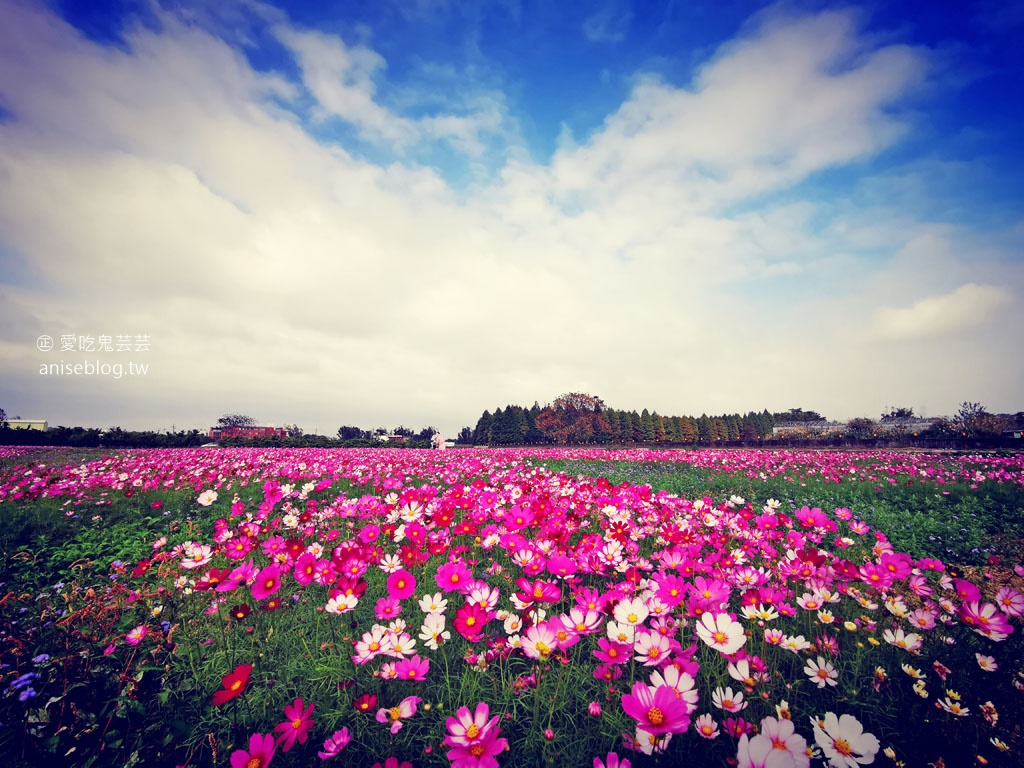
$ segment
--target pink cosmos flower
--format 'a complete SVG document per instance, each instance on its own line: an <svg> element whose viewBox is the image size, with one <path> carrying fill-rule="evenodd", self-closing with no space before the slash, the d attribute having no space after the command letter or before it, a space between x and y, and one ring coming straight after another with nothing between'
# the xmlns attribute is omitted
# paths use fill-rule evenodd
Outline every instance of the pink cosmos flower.
<svg viewBox="0 0 1024 768"><path fill-rule="evenodd" d="M396 679L419 681L425 680L426 675L429 671L430 663L428 659L423 659L418 654L409 659L403 659L395 664Z"/></svg>
<svg viewBox="0 0 1024 768"><path fill-rule="evenodd" d="M265 768L271 761L276 751L275 740L272 734L251 734L248 751L243 749L234 751L230 758L231 768Z"/></svg>
<svg viewBox="0 0 1024 768"><path fill-rule="evenodd" d="M516 580L516 584L520 591L515 594L524 604L531 604L536 602L557 603L561 598L561 591L557 584L538 579L531 582L523 577Z"/></svg>
<svg viewBox="0 0 1024 768"><path fill-rule="evenodd" d="M445 738L444 744L453 748L447 752L448 759L452 761L452 768L498 768L496 756L505 750L508 745L507 739L499 738L500 730L497 726L498 716L488 719L489 709L485 701L477 704L475 712L471 715L468 707L461 707L456 713L456 717L447 719L446 723L449 733Z"/></svg>
<svg viewBox="0 0 1024 768"><path fill-rule="evenodd" d="M125 641L129 646L138 646L146 636L148 632L145 625L138 625L126 634Z"/></svg>
<svg viewBox="0 0 1024 768"><path fill-rule="evenodd" d="M378 600L375 606L375 614L378 620L385 621L396 617L400 615L402 610L401 605L397 599L393 597L383 597Z"/></svg>
<svg viewBox="0 0 1024 768"><path fill-rule="evenodd" d="M960 606L959 614L962 621L973 628L977 633L996 641L1004 641L1015 629L993 603L980 604L976 601L966 603Z"/></svg>
<svg viewBox="0 0 1024 768"><path fill-rule="evenodd" d="M318 757L324 760L337 756L351 741L351 736L346 726L325 740L323 750L318 751Z"/></svg>
<svg viewBox="0 0 1024 768"><path fill-rule="evenodd" d="M414 576L408 570L402 569L393 573L388 577L387 584L388 593L393 598L399 600L403 600L412 596L415 592L417 582Z"/></svg>
<svg viewBox="0 0 1024 768"><path fill-rule="evenodd" d="M398 758L393 756L389 756L382 765L381 763L375 763L371 768L413 768L412 762L404 761L399 762Z"/></svg>
<svg viewBox="0 0 1024 768"><path fill-rule="evenodd" d="M277 745L282 747L282 752L288 752L297 741L304 745L315 722L310 718L315 706L312 702L305 710L302 698L296 698L292 704L284 706L285 721L278 724L274 730L280 734L277 738Z"/></svg>
<svg viewBox="0 0 1024 768"><path fill-rule="evenodd" d="M997 592L995 596L995 600L999 608L1009 617L1017 617L1024 616L1024 594L1008 586L1003 586Z"/></svg>
<svg viewBox="0 0 1024 768"><path fill-rule="evenodd" d="M637 722L638 728L653 735L668 733L681 733L690 726L690 709L686 702L677 696L676 692L668 686L651 687L642 682L635 682L631 694L622 695L622 704L624 711Z"/></svg>
<svg viewBox="0 0 1024 768"><path fill-rule="evenodd" d="M423 700L419 697L411 696L402 700L398 706L387 708L381 708L376 715L376 720L381 723L386 723L390 722L390 730L392 734L396 734L403 726L402 720L410 718L416 713L418 704Z"/></svg>
<svg viewBox="0 0 1024 768"><path fill-rule="evenodd" d="M438 568L435 578L436 583L441 590L447 593L461 590L468 583L472 580L472 574L469 568L463 562L454 562L452 563L446 563Z"/></svg>
<svg viewBox="0 0 1024 768"><path fill-rule="evenodd" d="M271 564L260 570L257 574L251 588L254 599L258 600L262 600L277 593L281 587L280 576L280 568L275 564Z"/></svg>
<svg viewBox="0 0 1024 768"><path fill-rule="evenodd" d="M466 604L457 611L453 624L454 628L465 638L471 642L476 642L480 637L486 625L494 615L476 605Z"/></svg>
<svg viewBox="0 0 1024 768"><path fill-rule="evenodd" d="M468 746L481 740L488 731L495 729L499 718L495 716L489 719L489 705L485 702L481 702L476 705L475 711L471 713L468 707L464 706L457 709L455 717L446 718L446 726L448 732L443 743L448 746Z"/></svg>
<svg viewBox="0 0 1024 768"><path fill-rule="evenodd" d="M293 571L293 575L298 584L307 585L312 582L316 572L317 558L312 552L303 552L296 561Z"/></svg>
<svg viewBox="0 0 1024 768"><path fill-rule="evenodd" d="M603 762L599 757L594 757L593 768L631 768L631 763L628 759L619 757L617 753L609 752Z"/></svg>
<svg viewBox="0 0 1024 768"><path fill-rule="evenodd" d="M628 644L615 642L606 638L599 638L598 643L600 649L593 651L593 655L603 662L614 664L625 664L631 659L631 646Z"/></svg>

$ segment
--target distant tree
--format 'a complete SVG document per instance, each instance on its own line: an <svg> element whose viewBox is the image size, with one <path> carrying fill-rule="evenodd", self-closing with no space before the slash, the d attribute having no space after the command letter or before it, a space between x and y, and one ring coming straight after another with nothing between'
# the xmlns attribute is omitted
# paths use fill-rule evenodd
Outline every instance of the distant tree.
<svg viewBox="0 0 1024 768"><path fill-rule="evenodd" d="M222 427L251 427L256 426L258 422L256 418L247 415L235 413L230 413L224 415L218 419L218 425Z"/></svg>
<svg viewBox="0 0 1024 768"><path fill-rule="evenodd" d="M874 437L877 433L877 425L875 421L866 417L859 417L851 420L847 423L847 433L852 437L860 439L865 439Z"/></svg>
<svg viewBox="0 0 1024 768"><path fill-rule="evenodd" d="M0 429L4 429L9 428L8 420L4 409L0 408Z"/></svg>
<svg viewBox="0 0 1024 768"><path fill-rule="evenodd" d="M824 417L815 411L805 411L800 408L792 408L787 412L781 412L773 414L775 421L792 422L811 422L824 420Z"/></svg>
<svg viewBox="0 0 1024 768"><path fill-rule="evenodd" d="M391 434L408 438L412 438L414 434L413 430L402 425L400 425L393 430L392 430Z"/></svg>
<svg viewBox="0 0 1024 768"><path fill-rule="evenodd" d="M900 438L907 433L910 423L914 419L913 408L903 407L892 407L888 413L882 413L880 421L881 425L886 428L889 433Z"/></svg>
<svg viewBox="0 0 1024 768"><path fill-rule="evenodd" d="M621 442L621 421L619 412L613 409L608 409L604 414L607 423L609 428L609 437L612 442Z"/></svg>
<svg viewBox="0 0 1024 768"><path fill-rule="evenodd" d="M301 438L304 433L302 429L295 424L285 424L283 428L284 428L289 438Z"/></svg>
<svg viewBox="0 0 1024 768"><path fill-rule="evenodd" d="M736 414L727 416L724 420L727 428L727 440L733 442L740 441L740 430L741 422L740 417Z"/></svg>
<svg viewBox="0 0 1024 768"><path fill-rule="evenodd" d="M653 428L653 438L655 442L661 442L666 440L666 430L665 419L655 411L653 412L651 417Z"/></svg>
<svg viewBox="0 0 1024 768"><path fill-rule="evenodd" d="M713 441L714 437L712 430L711 420L709 418L706 414L702 414L697 420L697 440L702 443Z"/></svg>
<svg viewBox="0 0 1024 768"><path fill-rule="evenodd" d="M604 402L598 397L582 393L570 393L559 396L550 406L543 409L537 417L536 426L548 440L560 444L576 444L593 442L602 436L607 436L610 430L603 416L605 408Z"/></svg>
<svg viewBox="0 0 1024 768"><path fill-rule="evenodd" d="M680 442L691 444L697 443L699 439L699 429L697 421L692 417L688 416L680 417Z"/></svg>
<svg viewBox="0 0 1024 768"><path fill-rule="evenodd" d="M641 413L640 428L640 441L646 443L654 441L654 427L651 414L646 407Z"/></svg>
<svg viewBox="0 0 1024 768"><path fill-rule="evenodd" d="M914 418L913 408L903 407L892 407L888 413L883 413L880 420L884 423L910 420Z"/></svg>
<svg viewBox="0 0 1024 768"><path fill-rule="evenodd" d="M711 432L714 440L723 442L728 440L728 429L724 419L720 417L715 417L711 419Z"/></svg>
<svg viewBox="0 0 1024 768"><path fill-rule="evenodd" d="M456 439L456 443L462 445L473 444L473 430L467 426L461 429Z"/></svg>
<svg viewBox="0 0 1024 768"><path fill-rule="evenodd" d="M342 440L351 440L364 439L368 437L369 433L355 426L341 426L337 432L338 438Z"/></svg>
<svg viewBox="0 0 1024 768"><path fill-rule="evenodd" d="M665 439L669 442L681 442L680 417L676 416L664 418Z"/></svg>
<svg viewBox="0 0 1024 768"><path fill-rule="evenodd" d="M437 434L437 430L431 426L427 426L414 436L416 440L417 440L430 442L435 434Z"/></svg>
<svg viewBox="0 0 1024 768"><path fill-rule="evenodd" d="M1006 426L1006 420L988 412L986 407L979 403L973 402L963 402L952 422L963 435L972 437L998 435Z"/></svg>

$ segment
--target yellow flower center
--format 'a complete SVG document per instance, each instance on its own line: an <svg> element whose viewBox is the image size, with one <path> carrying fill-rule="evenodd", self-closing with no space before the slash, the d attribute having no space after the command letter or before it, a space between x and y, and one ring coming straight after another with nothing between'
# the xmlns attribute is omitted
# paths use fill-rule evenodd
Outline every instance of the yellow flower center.
<svg viewBox="0 0 1024 768"><path fill-rule="evenodd" d="M392 707L389 711L389 715L393 721L398 721L401 717L401 711L399 707Z"/></svg>
<svg viewBox="0 0 1024 768"><path fill-rule="evenodd" d="M466 731L466 737L472 739L477 737L480 732L479 727L473 722Z"/></svg>
<svg viewBox="0 0 1024 768"><path fill-rule="evenodd" d="M656 707L652 707L647 714L647 719L652 725L659 726L665 721L664 715L660 709Z"/></svg>
<svg viewBox="0 0 1024 768"><path fill-rule="evenodd" d="M852 753L852 749L849 743L842 738L833 740L833 749L840 754L846 756L850 756Z"/></svg>

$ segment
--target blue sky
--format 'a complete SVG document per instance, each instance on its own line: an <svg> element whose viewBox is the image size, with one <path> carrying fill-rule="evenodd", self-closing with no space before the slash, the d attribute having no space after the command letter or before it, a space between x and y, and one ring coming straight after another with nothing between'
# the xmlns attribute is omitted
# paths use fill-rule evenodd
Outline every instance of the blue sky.
<svg viewBox="0 0 1024 768"><path fill-rule="evenodd" d="M436 426L451 434L499 404L547 402L566 390L594 392L613 407L691 414L803 407L844 419L907 405L927 415L951 414L962 400L982 401L994 412L1024 408L1019 328L1024 327L1024 152L1021 148L1024 2L922 3L479 2L384 0L375 3L147 2L0 2L0 386L0 405L9 413L61 423L158 428L207 425L228 410L331 434L342 424ZM150 364L142 377L52 375L39 369L54 362L129 363L128 352L36 349L42 334L64 339L119 334L151 336L150 349L129 359Z"/></svg>

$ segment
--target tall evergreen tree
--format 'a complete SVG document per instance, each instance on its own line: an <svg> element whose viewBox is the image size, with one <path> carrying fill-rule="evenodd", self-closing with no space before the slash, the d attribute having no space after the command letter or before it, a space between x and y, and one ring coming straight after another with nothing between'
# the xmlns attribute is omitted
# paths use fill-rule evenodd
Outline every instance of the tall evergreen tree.
<svg viewBox="0 0 1024 768"><path fill-rule="evenodd" d="M648 409L644 408L640 417L640 441L644 443L651 443L654 439L654 428L652 418Z"/></svg>
<svg viewBox="0 0 1024 768"><path fill-rule="evenodd" d="M656 442L662 442L666 440L666 431L664 418L655 411L652 413L651 417L653 428L653 440Z"/></svg>
<svg viewBox="0 0 1024 768"><path fill-rule="evenodd" d="M490 444L491 438L490 433L492 421L492 416L487 409L485 410L478 421L473 434L473 444L480 445Z"/></svg>

